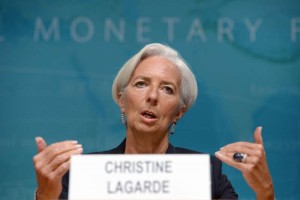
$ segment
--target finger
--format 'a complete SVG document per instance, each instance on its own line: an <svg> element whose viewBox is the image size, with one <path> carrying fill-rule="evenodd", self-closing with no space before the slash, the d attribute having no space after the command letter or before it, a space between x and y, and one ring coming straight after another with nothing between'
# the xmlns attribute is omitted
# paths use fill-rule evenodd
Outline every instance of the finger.
<svg viewBox="0 0 300 200"><path fill-rule="evenodd" d="M234 142L236 143L232 143L225 146L219 149L221 150L224 151L222 150L227 151L232 151L237 149L238 148L246 148L251 149L255 148L257 144L249 142Z"/></svg>
<svg viewBox="0 0 300 200"><path fill-rule="evenodd" d="M49 167L50 167L52 171L55 171L58 167L64 163L69 161L72 155L77 155L82 153L83 152L83 148L82 147L78 145L76 149L65 152L57 156L49 163Z"/></svg>
<svg viewBox="0 0 300 200"><path fill-rule="evenodd" d="M69 172L70 164L70 160L68 160L68 161L61 164L57 167L55 171L51 172L50 176L54 178L53 179L57 180L61 180L63 176L67 173L68 170Z"/></svg>
<svg viewBox="0 0 300 200"><path fill-rule="evenodd" d="M223 152L219 151L222 155L227 157L235 161L234 157L234 153L235 154L237 153L227 152ZM247 155L247 162L249 157L247 153L242 153Z"/></svg>
<svg viewBox="0 0 300 200"><path fill-rule="evenodd" d="M220 149L221 152L225 154L229 154L233 155L233 154L238 152L241 153L245 153L249 155L260 155L260 151L263 150L262 145L253 143L241 142L236 142L238 143L233 143L226 146Z"/></svg>
<svg viewBox="0 0 300 200"><path fill-rule="evenodd" d="M40 153L39 154L35 156L35 160L38 161L44 165L45 165L49 164L54 157L60 154L70 150L76 149L78 144L77 143L79 142L75 141L65 141L56 143L50 145Z"/></svg>
<svg viewBox="0 0 300 200"><path fill-rule="evenodd" d="M37 146L38 153L39 153L44 150L47 146L47 145L45 141L42 137L36 137L35 139Z"/></svg>
<svg viewBox="0 0 300 200"><path fill-rule="evenodd" d="M235 153L244 153L248 155L248 156L252 156L261 157L263 154L264 156L264 149L262 145L260 144L256 144L252 149L245 147L239 146L232 148L230 150L226 149L226 150L223 149L219 151L221 152L228 157L232 158Z"/></svg>
<svg viewBox="0 0 300 200"><path fill-rule="evenodd" d="M261 157L253 156L247 156L245 160L245 162L239 162L233 159L233 154L225 154L222 152L219 151L215 153L216 157L220 159L223 162L239 170L244 173L248 173L254 171L252 170L257 170L257 169L262 167L263 159L259 158Z"/></svg>
<svg viewBox="0 0 300 200"><path fill-rule="evenodd" d="M244 170L245 166L245 163L238 162L233 160L233 158L231 157L226 156L226 155L219 151L217 151L216 153L215 151L215 156L223 162L241 171Z"/></svg>
<svg viewBox="0 0 300 200"><path fill-rule="evenodd" d="M49 145L49 150L47 147L47 151L45 155L45 158L48 162L49 163L56 157L69 151L75 150L79 148L82 148L82 146L81 144L77 144L77 141L73 142L74 141L64 141L66 142L61 142L53 144L50 147Z"/></svg>
<svg viewBox="0 0 300 200"><path fill-rule="evenodd" d="M262 127L257 127L255 130L254 135L254 139L255 143L263 145L262 131Z"/></svg>
<svg viewBox="0 0 300 200"><path fill-rule="evenodd" d="M72 149L76 148L76 145L78 145L78 141L62 141L64 142L60 142L54 143L50 145L45 149L43 153L46 154L43 156L48 156L54 154L58 154L62 153L66 151L72 150Z"/></svg>

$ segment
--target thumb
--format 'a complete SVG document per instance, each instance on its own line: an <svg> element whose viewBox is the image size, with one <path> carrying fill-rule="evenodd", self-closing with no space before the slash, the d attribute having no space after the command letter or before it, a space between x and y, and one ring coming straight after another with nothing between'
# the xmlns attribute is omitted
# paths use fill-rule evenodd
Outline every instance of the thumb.
<svg viewBox="0 0 300 200"><path fill-rule="evenodd" d="M35 140L37 145L38 153L39 153L44 150L47 146L46 142L45 141L42 137L36 137Z"/></svg>
<svg viewBox="0 0 300 200"><path fill-rule="evenodd" d="M262 127L260 126L256 128L254 134L254 139L255 143L260 144L264 145L263 144L262 131Z"/></svg>

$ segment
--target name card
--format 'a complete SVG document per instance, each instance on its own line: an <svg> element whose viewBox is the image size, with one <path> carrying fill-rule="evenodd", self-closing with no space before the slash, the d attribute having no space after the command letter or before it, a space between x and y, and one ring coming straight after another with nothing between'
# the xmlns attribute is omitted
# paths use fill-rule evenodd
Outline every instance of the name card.
<svg viewBox="0 0 300 200"><path fill-rule="evenodd" d="M173 154L161 155L155 154L115 155L101 155L76 155L71 157L69 192L69 199L74 200L81 200L85 199L94 200L170 200L207 200L211 198L210 155L198 154Z"/></svg>

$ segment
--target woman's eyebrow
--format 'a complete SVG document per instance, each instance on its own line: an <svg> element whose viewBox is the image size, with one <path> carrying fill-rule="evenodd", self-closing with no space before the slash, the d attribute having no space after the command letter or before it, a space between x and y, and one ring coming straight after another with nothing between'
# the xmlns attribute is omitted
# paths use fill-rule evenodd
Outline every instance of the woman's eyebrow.
<svg viewBox="0 0 300 200"><path fill-rule="evenodd" d="M139 76L133 77L132 81L133 80L141 79L144 80L148 81L152 78L146 76L140 75Z"/></svg>

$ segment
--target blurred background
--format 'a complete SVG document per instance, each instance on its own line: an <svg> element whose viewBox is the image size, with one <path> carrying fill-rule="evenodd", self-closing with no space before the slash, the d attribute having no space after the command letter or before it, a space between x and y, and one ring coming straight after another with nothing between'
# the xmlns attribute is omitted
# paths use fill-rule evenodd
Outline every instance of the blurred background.
<svg viewBox="0 0 300 200"><path fill-rule="evenodd" d="M277 199L300 199L299 183L300 179L300 1L296 0L250 0L246 1L232 0L153 0L149 1L143 0L72 0L33 1L0 0L0 178L0 199L11 200L32 199L36 184L32 158L36 153L35 136L42 136L49 144L67 139L78 140L83 146L85 152L98 151L112 148L121 142L125 135L125 129L121 124L119 107L113 102L111 95L111 87L114 77L124 62L146 44L154 42L164 43L178 50L189 64L197 77L199 90L197 102L176 126L175 135L169 137L174 145L188 148L212 154L224 145L237 141L253 141L253 132L256 126L263 125L263 136L270 170L273 177ZM239 171L225 165L223 169L236 189L241 199L256 199L253 193L248 187Z"/></svg>

